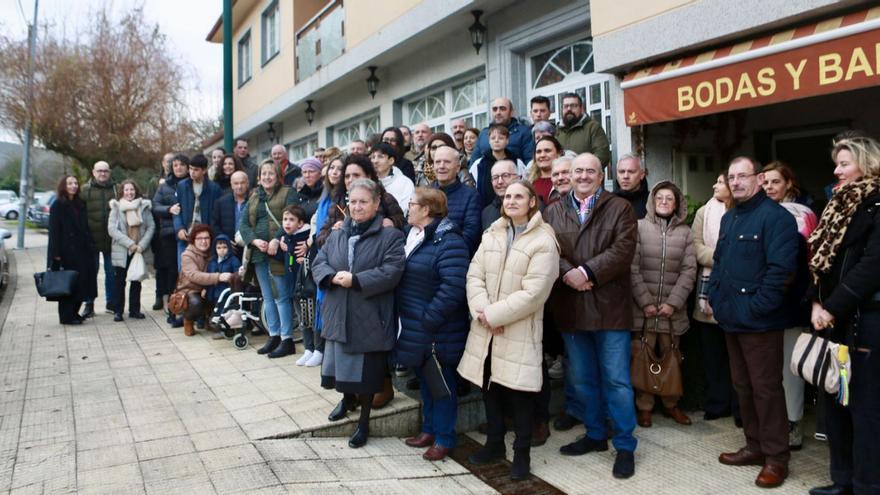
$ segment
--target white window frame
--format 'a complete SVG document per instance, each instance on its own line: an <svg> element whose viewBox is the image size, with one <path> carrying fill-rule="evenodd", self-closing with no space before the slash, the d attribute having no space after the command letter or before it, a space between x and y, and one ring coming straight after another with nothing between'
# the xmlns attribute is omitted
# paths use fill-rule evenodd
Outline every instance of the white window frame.
<svg viewBox="0 0 880 495"><path fill-rule="evenodd" d="M337 125L333 126L333 141L338 148L347 151L350 143L355 140L361 140L366 141L371 133L378 133L382 131L380 114L378 109L360 116L343 122ZM349 131L355 131L351 136L347 135ZM343 132L347 133L344 140L342 136Z"/></svg>
<svg viewBox="0 0 880 495"><path fill-rule="evenodd" d="M318 147L318 137L316 133L292 142L287 145L289 160L294 163L298 163L304 159L315 155L315 151ZM304 153L301 157L298 155L301 148Z"/></svg>
<svg viewBox="0 0 880 495"><path fill-rule="evenodd" d="M458 119L471 119L475 127L481 128L488 124L489 115L488 110L488 90L485 94L486 101L478 102L471 107L454 111L454 98L453 89L468 84L475 84L482 80L482 84L487 85L487 79L483 72L462 78L455 78L450 82L438 88L421 92L404 100L401 105L404 113L404 122L410 127L423 122L427 123L433 132L444 132L448 133L451 128L451 122ZM413 119L410 108L413 103L419 102L439 94L442 95L445 113L441 116L427 120Z"/></svg>
<svg viewBox="0 0 880 495"><path fill-rule="evenodd" d="M279 2L275 0L264 10L261 16L261 65L265 65L280 53L281 25L281 19Z"/></svg>
<svg viewBox="0 0 880 495"><path fill-rule="evenodd" d="M250 29L249 29L242 35L237 44L238 62L238 87L242 87L246 83L251 80L253 75L252 52L252 48L251 44L252 38Z"/></svg>

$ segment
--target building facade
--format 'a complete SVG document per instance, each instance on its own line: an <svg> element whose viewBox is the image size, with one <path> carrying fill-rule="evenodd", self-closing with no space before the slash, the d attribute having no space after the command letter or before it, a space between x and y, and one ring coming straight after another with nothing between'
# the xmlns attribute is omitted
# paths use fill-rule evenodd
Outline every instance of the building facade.
<svg viewBox="0 0 880 495"><path fill-rule="evenodd" d="M734 2L723 0L658 0L640 3L640 9L632 9L632 2L590 0L595 70L613 75L611 100L624 102L612 131L616 135L629 134L629 146L644 158L652 182L667 178L678 182L696 203L711 197L711 185L733 157L741 155L755 156L762 164L781 159L793 166L805 190L816 202L817 209L825 202L825 187L835 180L830 155L832 137L840 131L858 129L874 137L880 136L880 127L873 104L880 96L880 9L875 2L815 0L746 0Z"/></svg>
<svg viewBox="0 0 880 495"><path fill-rule="evenodd" d="M563 93L574 91L585 97L589 113L607 129L612 140L616 103L611 99L615 78L596 72L590 28L590 6L586 0L475 0L332 0L236 0L233 8L234 136L249 139L252 155L266 157L275 141L287 147L294 162L312 154L317 147L346 147L352 140L363 139L388 127L426 122L436 131L448 130L452 120L462 118L471 126L482 128L490 122L489 106L493 97L510 96L517 117L528 118L528 102L534 95L547 95L553 102L553 115ZM482 11L478 21L485 26L484 43L477 52L468 28L475 22L473 11ZM222 18L209 33L208 41L222 42ZM378 80L374 97L369 94L366 79L373 73ZM309 107L314 111L311 124L306 117ZM268 132L270 121L275 135L273 143Z"/></svg>

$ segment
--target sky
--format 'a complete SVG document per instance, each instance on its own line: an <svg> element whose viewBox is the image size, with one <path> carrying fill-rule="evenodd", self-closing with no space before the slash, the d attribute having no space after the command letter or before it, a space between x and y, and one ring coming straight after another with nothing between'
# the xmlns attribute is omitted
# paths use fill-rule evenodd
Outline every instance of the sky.
<svg viewBox="0 0 880 495"><path fill-rule="evenodd" d="M118 17L121 13L142 5L147 19L159 25L160 31L168 37L168 45L182 64L192 76L186 81L188 106L194 117L209 118L219 116L222 111L222 45L206 42L205 38L222 12L222 0L39 0L38 24L48 22L54 29L71 33L81 30L88 24L91 13L106 6ZM12 36L27 38L27 24L33 20L34 0L0 0L0 29ZM0 133L0 140L9 140L7 136Z"/></svg>

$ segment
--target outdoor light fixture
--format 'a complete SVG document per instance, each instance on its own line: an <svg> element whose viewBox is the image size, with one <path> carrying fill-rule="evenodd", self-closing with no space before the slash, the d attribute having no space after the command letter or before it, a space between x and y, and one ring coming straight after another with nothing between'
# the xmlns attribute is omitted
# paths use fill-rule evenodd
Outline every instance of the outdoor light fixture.
<svg viewBox="0 0 880 495"><path fill-rule="evenodd" d="M370 76L366 79L368 91L373 99L374 99L379 81L375 74L377 67L375 66L369 66L368 68L370 72Z"/></svg>
<svg viewBox="0 0 880 495"><path fill-rule="evenodd" d="M268 129L267 133L270 141L272 144L276 143L276 132L274 128L274 124L271 120L268 123Z"/></svg>
<svg viewBox="0 0 880 495"><path fill-rule="evenodd" d="M307 109L305 111L306 117L309 124L311 126L313 122L315 114L315 110L312 106L313 100L308 100L306 101L307 105Z"/></svg>
<svg viewBox="0 0 880 495"><path fill-rule="evenodd" d="M485 41L487 30L485 26L480 22L480 18L483 13L481 10L473 10L471 12L474 17L474 23L468 28L471 36L472 44L476 50L476 53L479 54L481 48Z"/></svg>

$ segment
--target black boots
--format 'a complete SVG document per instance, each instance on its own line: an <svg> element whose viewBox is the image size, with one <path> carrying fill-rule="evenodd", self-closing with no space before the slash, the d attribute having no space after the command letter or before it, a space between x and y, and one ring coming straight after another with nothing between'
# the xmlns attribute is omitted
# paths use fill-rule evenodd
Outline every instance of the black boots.
<svg viewBox="0 0 880 495"><path fill-rule="evenodd" d="M353 397L344 396L331 412L327 420L334 422L346 418L348 411L354 411L358 406L357 400Z"/></svg>
<svg viewBox="0 0 880 495"><path fill-rule="evenodd" d="M114 322L120 322L125 321L121 312L116 312L114 316Z"/></svg>
<svg viewBox="0 0 880 495"><path fill-rule="evenodd" d="M138 311L129 311L128 315L130 318L137 319L145 319L145 315L142 313Z"/></svg>
<svg viewBox="0 0 880 495"><path fill-rule="evenodd" d="M506 448L503 442L488 442L488 440L486 445L468 457L468 462L475 465L484 465L503 460L505 459Z"/></svg>
<svg viewBox="0 0 880 495"><path fill-rule="evenodd" d="M280 336L271 336L266 342L263 347L258 350L258 354L265 354L269 353L273 351L278 347L281 342Z"/></svg>
<svg viewBox="0 0 880 495"><path fill-rule="evenodd" d="M295 354L295 345L292 338L284 338L280 343L273 351L268 354L268 358L279 358L294 354Z"/></svg>
<svg viewBox="0 0 880 495"><path fill-rule="evenodd" d="M368 426L363 426L359 425L353 434L350 438L348 444L350 448L359 448L363 446L367 443L369 432Z"/></svg>
<svg viewBox="0 0 880 495"><path fill-rule="evenodd" d="M153 310L162 310L164 305L163 304L163 300L161 296L157 296L154 303L152 307Z"/></svg>
<svg viewBox="0 0 880 495"><path fill-rule="evenodd" d="M94 309L94 304L92 303L86 303L82 315L80 315L80 318L85 319L91 318L95 316Z"/></svg>
<svg viewBox="0 0 880 495"><path fill-rule="evenodd" d="M530 472L530 453L529 449L515 449L514 453L514 457L511 469L511 480L516 481L522 481L528 479Z"/></svg>

